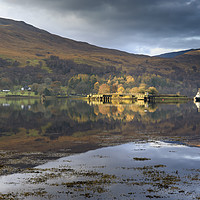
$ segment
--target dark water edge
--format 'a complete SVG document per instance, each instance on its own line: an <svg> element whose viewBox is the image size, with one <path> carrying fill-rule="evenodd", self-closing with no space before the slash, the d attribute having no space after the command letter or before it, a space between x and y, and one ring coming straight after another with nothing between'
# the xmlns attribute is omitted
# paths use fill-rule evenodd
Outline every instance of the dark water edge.
<svg viewBox="0 0 200 200"><path fill-rule="evenodd" d="M200 161L200 152L198 147L190 147L175 143L168 143L157 141L151 142L129 143L115 146L102 148L84 153L66 157L41 165L25 173L9 175L0 177L0 198L7 196L7 199L72 199L162 199L179 199L183 200L188 199L200 199L200 171L199 167Z"/></svg>

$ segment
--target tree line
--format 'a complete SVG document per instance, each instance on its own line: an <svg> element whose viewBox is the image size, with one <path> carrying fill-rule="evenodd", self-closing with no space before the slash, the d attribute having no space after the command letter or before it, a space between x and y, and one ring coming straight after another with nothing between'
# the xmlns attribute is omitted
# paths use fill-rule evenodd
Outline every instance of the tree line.
<svg viewBox="0 0 200 200"><path fill-rule="evenodd" d="M22 67L18 61L0 58L0 90L7 89L13 90L18 90L23 86L28 85L37 94L55 95L72 94L106 93L144 93L144 91L148 91L151 93L175 93L179 92L185 94L190 92L198 87L199 81L198 77L199 72L196 66L193 66L187 73L178 67L176 66L172 66L174 73L162 73L163 68L162 66L160 71L156 71L156 66L150 73L147 67L153 64L146 62L142 65L134 67L130 70L124 70L124 66L96 66L91 64L79 63L74 60L69 60L61 59L57 56L50 56L50 57L39 62L33 66L28 60L25 66Z"/></svg>

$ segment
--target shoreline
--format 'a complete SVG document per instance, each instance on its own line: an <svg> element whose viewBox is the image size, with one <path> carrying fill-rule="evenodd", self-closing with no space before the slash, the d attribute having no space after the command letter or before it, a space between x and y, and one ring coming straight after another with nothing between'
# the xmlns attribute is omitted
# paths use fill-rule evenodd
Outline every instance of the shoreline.
<svg viewBox="0 0 200 200"><path fill-rule="evenodd" d="M93 143L86 143L84 139L80 140L78 145L76 140L70 142L71 146L69 145L67 149L59 148L52 149L41 151L27 150L29 149L23 151L18 149L9 149L11 150L0 149L1 162L0 163L0 177L6 175L17 173L21 173L29 171L36 167L36 166L44 164L50 161L52 161L68 156L80 154L93 150L99 149L103 147L110 147L124 144L132 142L137 143L144 142L158 141L162 142L166 141L174 143L180 143L186 146L199 148L199 145L191 142L193 141L188 141L188 139L183 137L181 138L166 136L159 136L153 135L149 136L145 136L145 133L144 133L139 137L128 136L130 137L121 137L117 139L109 137L109 139L103 140L103 138L99 138L95 137L92 138Z"/></svg>

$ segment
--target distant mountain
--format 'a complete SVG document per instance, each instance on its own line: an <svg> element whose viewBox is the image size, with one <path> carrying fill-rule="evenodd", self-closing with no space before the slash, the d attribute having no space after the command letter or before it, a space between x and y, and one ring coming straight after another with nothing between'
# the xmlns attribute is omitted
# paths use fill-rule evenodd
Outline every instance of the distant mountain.
<svg viewBox="0 0 200 200"><path fill-rule="evenodd" d="M124 87L126 92L129 92L132 87L139 87L141 83L145 83L147 87L154 86L162 93L173 93L180 92L184 94L192 95L196 93L196 89L200 86L200 49L194 49L166 54L153 57L142 55L138 55L112 49L98 47L84 42L80 42L58 36L37 28L22 21L16 21L8 19L0 18L0 89L11 88L18 86L38 84L42 87L47 87L53 89L48 85L57 84L56 81L70 93L75 93L84 91L84 93L94 92L94 83L98 81L98 84L108 83L111 88L117 85ZM90 83L83 78L84 74L89 77ZM132 80L132 82L128 82L128 76L132 76Z"/></svg>
<svg viewBox="0 0 200 200"><path fill-rule="evenodd" d="M174 58L174 57L182 55L188 52L193 51L200 50L198 49L191 49L187 50L181 51L166 53L158 55L156 55L156 57L167 58Z"/></svg>

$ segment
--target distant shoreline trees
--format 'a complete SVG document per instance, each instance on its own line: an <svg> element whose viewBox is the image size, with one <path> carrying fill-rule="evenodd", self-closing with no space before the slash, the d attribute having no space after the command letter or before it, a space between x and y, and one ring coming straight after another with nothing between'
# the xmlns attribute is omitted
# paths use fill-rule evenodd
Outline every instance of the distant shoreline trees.
<svg viewBox="0 0 200 200"><path fill-rule="evenodd" d="M135 71L125 71L121 65L117 66L108 66L104 65L100 66L96 66L91 64L85 64L76 62L73 60L67 60L61 59L57 56L50 56L50 57L41 61L36 65L32 67L31 62L27 62L25 66L21 67L19 62L8 59L4 59L0 58L0 90L8 89L14 92L18 88L27 85L37 94L58 95L65 95L76 94L85 95L91 93L143 93L146 91L151 94L175 92L180 91L182 94L184 90L191 92L198 87L198 80L194 80L190 81L189 73L186 74L187 81L183 81L180 77L184 75L184 72L179 70L179 68L174 67L174 72L170 75L163 75L152 72L153 73L142 72L141 70ZM178 70L182 74L173 74ZM197 73L197 69L195 68L195 73Z"/></svg>

